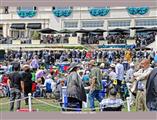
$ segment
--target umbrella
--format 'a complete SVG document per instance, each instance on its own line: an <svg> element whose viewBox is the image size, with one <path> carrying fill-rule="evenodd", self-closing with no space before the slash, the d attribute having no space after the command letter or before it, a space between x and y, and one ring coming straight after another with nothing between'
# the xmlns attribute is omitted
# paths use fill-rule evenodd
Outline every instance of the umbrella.
<svg viewBox="0 0 157 120"><path fill-rule="evenodd" d="M88 33L92 31L90 30L81 29L74 32L78 33Z"/></svg>
<svg viewBox="0 0 157 120"><path fill-rule="evenodd" d="M146 27L130 27L129 29L135 30L136 28L136 30L139 29L144 29Z"/></svg>
<svg viewBox="0 0 157 120"><path fill-rule="evenodd" d="M101 32L90 32L90 34L97 35L101 34L100 35L103 33Z"/></svg>
<svg viewBox="0 0 157 120"><path fill-rule="evenodd" d="M38 31L44 34L56 34L58 32L55 30L50 28L46 28Z"/></svg>
<svg viewBox="0 0 157 120"><path fill-rule="evenodd" d="M157 27L152 27L154 28L150 28L140 29L136 31L138 32L151 32L155 31L153 32L157 31Z"/></svg>
<svg viewBox="0 0 157 120"><path fill-rule="evenodd" d="M66 29L64 29L57 32L61 33L74 33L74 31Z"/></svg>
<svg viewBox="0 0 157 120"><path fill-rule="evenodd" d="M92 30L92 32L102 32L100 33L105 32L107 31L103 29L94 29L96 30Z"/></svg>
<svg viewBox="0 0 157 120"><path fill-rule="evenodd" d="M120 32L118 33L130 32L126 29L116 28L117 29L108 30L108 32Z"/></svg>
<svg viewBox="0 0 157 120"><path fill-rule="evenodd" d="M141 50L142 50L142 51L146 49L147 50L151 50L151 48L145 47L137 47L139 48L134 49L138 51Z"/></svg>

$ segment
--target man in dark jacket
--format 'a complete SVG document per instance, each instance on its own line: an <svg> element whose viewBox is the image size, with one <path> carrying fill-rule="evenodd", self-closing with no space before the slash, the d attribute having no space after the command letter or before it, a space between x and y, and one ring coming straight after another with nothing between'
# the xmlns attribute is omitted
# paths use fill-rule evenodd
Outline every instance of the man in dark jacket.
<svg viewBox="0 0 157 120"><path fill-rule="evenodd" d="M14 109L14 103L16 99L17 101L18 99L17 104L16 110L19 110L20 108L20 104L21 100L20 102L19 99L21 99L21 92L24 92L24 83L20 74L18 70L19 70L19 67L17 63L15 66L14 64L14 72L10 74L9 73L8 85L10 89L10 103L11 101L10 106L10 111L13 111Z"/></svg>
<svg viewBox="0 0 157 120"><path fill-rule="evenodd" d="M146 88L146 104L149 110L152 111L157 111L157 60L156 62L156 66L150 74L147 81Z"/></svg>
<svg viewBox="0 0 157 120"><path fill-rule="evenodd" d="M23 68L24 71L22 73L22 77L24 84L24 97L28 97L28 94L31 93L32 93L32 82L31 78L32 80L32 75L30 71L30 66L28 65L24 65ZM28 98L25 99L25 104L28 105Z"/></svg>

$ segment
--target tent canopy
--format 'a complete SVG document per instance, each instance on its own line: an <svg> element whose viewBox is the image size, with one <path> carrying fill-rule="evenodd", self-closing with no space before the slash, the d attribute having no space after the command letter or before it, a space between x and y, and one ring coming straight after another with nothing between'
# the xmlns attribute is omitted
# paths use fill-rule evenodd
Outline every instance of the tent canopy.
<svg viewBox="0 0 157 120"><path fill-rule="evenodd" d="M102 29L94 29L96 30L92 30L92 32L99 32L102 33L107 31L103 29Z"/></svg>
<svg viewBox="0 0 157 120"><path fill-rule="evenodd" d="M78 33L88 33L92 31L90 30L81 29L74 32Z"/></svg>
<svg viewBox="0 0 157 120"><path fill-rule="evenodd" d="M74 30L64 29L57 32L62 33L74 33L75 31Z"/></svg>
<svg viewBox="0 0 157 120"><path fill-rule="evenodd" d="M128 32L130 31L126 29L116 28L114 29L108 30L108 32L118 32L121 33Z"/></svg>
<svg viewBox="0 0 157 120"><path fill-rule="evenodd" d="M151 28L145 28L137 30L137 32L156 32L157 31L157 27L153 27Z"/></svg>
<svg viewBox="0 0 157 120"><path fill-rule="evenodd" d="M58 32L55 30L50 28L46 28L38 31L41 33L46 34L56 34Z"/></svg>

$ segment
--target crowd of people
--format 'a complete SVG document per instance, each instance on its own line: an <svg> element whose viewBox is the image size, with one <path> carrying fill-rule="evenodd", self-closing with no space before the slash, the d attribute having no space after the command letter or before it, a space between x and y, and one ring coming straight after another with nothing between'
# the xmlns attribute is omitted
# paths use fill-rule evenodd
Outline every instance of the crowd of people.
<svg viewBox="0 0 157 120"><path fill-rule="evenodd" d="M65 35L43 35L40 41L41 44L57 44L64 43L64 44L69 42L69 38L71 35L65 33ZM146 46L150 44L155 41L155 38L156 32L152 32L148 33L137 33L135 37L137 47L141 47ZM127 44L127 40L130 38L129 34L115 33L117 34L110 34L105 38L108 42L108 44ZM102 34L91 34L87 35L85 33L82 37L78 37L78 41L79 40L81 44L99 44L99 40L104 40L104 38ZM8 37L4 38L3 36L0 36L0 44L12 44L12 40L14 40L14 38ZM31 38L27 37L28 38L21 38L21 44L31 44ZM71 34L76 37L77 35L75 34Z"/></svg>
<svg viewBox="0 0 157 120"><path fill-rule="evenodd" d="M0 44L12 44L12 38L8 37L3 37L1 34L0 37Z"/></svg>
<svg viewBox="0 0 157 120"><path fill-rule="evenodd" d="M129 34L110 34L105 38L108 40L108 44L126 44L127 43L127 39L129 39Z"/></svg>
<svg viewBox="0 0 157 120"><path fill-rule="evenodd" d="M144 47L154 42L155 41L155 37L157 33L155 32L150 32L152 33L147 34L149 33L145 34L137 34L136 37L136 43L137 47Z"/></svg>
<svg viewBox="0 0 157 120"><path fill-rule="evenodd" d="M87 36L85 35L80 38L79 38L81 42L81 44L99 44L99 40L104 40L104 38L102 34L95 35L91 34Z"/></svg>
<svg viewBox="0 0 157 120"><path fill-rule="evenodd" d="M64 35L56 35L58 36L50 35L45 36L47 35L45 35L42 37L41 44L50 44L63 43L68 43L68 40L70 36L68 35L62 36Z"/></svg>
<svg viewBox="0 0 157 120"><path fill-rule="evenodd" d="M153 50L149 51L143 50L145 51L140 50L140 51L126 49L124 50L95 50L91 51L83 50L53 51L38 51L34 52L22 51L11 51L5 54L5 60L0 67L5 69L4 70L0 77L1 82L6 89L6 95L10 97L10 111L14 111L14 103L15 99L20 99L22 96L27 97L28 93L32 93L33 97L53 98L57 100L62 104L62 87L66 86L67 91L66 95L67 99L66 107L62 110L73 111L80 111L85 103L89 103L90 111L96 111L95 98L99 102L101 111L121 111L124 106L124 102L128 96L131 100L130 104L133 105L135 104L137 111L145 111L148 109L152 111L157 110L157 100L156 91L157 86L156 77L157 53ZM20 101L17 101L17 110L20 109ZM28 105L28 99L25 100L26 105ZM149 99L151 95L152 99Z"/></svg>

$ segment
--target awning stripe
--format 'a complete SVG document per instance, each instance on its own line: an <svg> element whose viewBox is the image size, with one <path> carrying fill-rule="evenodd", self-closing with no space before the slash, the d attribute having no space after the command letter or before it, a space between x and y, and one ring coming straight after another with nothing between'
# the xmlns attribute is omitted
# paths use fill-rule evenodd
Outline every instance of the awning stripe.
<svg viewBox="0 0 157 120"><path fill-rule="evenodd" d="M41 23L28 23L27 28L34 29L41 29Z"/></svg>
<svg viewBox="0 0 157 120"><path fill-rule="evenodd" d="M25 29L25 24L23 23L13 23L11 26L12 29Z"/></svg>

